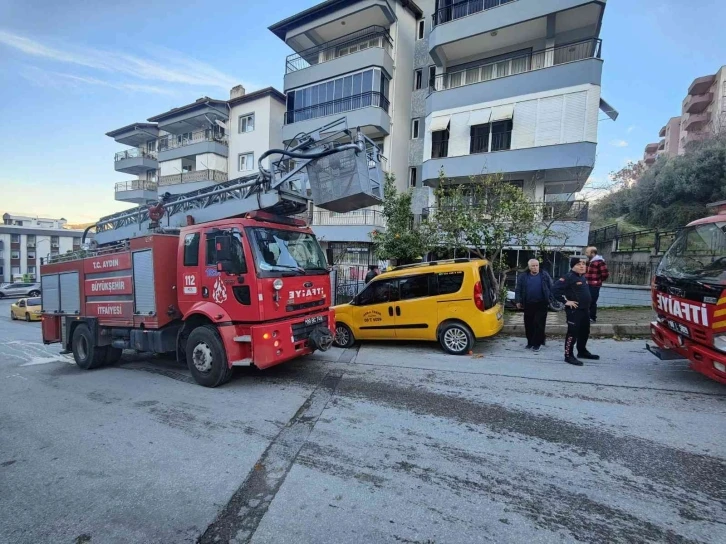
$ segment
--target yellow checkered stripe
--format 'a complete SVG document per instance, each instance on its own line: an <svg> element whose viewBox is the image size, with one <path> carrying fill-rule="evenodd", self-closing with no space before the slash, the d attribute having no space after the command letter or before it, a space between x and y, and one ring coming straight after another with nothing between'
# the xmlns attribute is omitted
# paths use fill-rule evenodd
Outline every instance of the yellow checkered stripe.
<svg viewBox="0 0 726 544"><path fill-rule="evenodd" d="M726 329L726 297L723 297L718 300L713 316L714 320L712 327L715 330L721 330Z"/></svg>

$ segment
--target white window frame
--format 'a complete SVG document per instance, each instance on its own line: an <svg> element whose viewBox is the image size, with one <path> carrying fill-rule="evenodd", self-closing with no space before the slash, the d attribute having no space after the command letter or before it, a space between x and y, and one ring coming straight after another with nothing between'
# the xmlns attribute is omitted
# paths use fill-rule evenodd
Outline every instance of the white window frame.
<svg viewBox="0 0 726 544"><path fill-rule="evenodd" d="M421 90L423 87L423 68L419 68L414 70L414 90ZM419 76L420 74L420 85L417 81L417 76Z"/></svg>
<svg viewBox="0 0 726 544"><path fill-rule="evenodd" d="M238 171L243 172L247 172L255 170L254 161L254 152L245 152L238 154ZM243 157L249 157L249 163L252 166L249 168L242 168L242 161L241 163ZM248 164L248 160L245 158L245 166L249 165Z"/></svg>
<svg viewBox="0 0 726 544"><path fill-rule="evenodd" d="M420 126L420 119L416 118L414 118L413 120L412 118L411 129L411 139L420 139L420 133L421 135Z"/></svg>
<svg viewBox="0 0 726 544"><path fill-rule="evenodd" d="M20 243L20 235L18 234L11 234L11 243Z"/></svg>
<svg viewBox="0 0 726 544"><path fill-rule="evenodd" d="M425 35L425 19L422 19L418 21L417 28L417 38L416 36L417 41L420 40L424 39Z"/></svg>
<svg viewBox="0 0 726 544"><path fill-rule="evenodd" d="M21 257L21 255L20 250L11 250L11 259L20 259Z"/></svg>
<svg viewBox="0 0 726 544"><path fill-rule="evenodd" d="M21 268L18 266L12 266L11 269L11 273L13 276L22 274L21 273Z"/></svg>
<svg viewBox="0 0 726 544"><path fill-rule="evenodd" d="M255 113L253 112L251 113L243 114L238 117L238 133L242 134L243 133L247 133L255 131ZM249 122L250 118L252 122L252 128L250 131L249 127L250 123ZM243 123L245 127L245 130L243 130Z"/></svg>

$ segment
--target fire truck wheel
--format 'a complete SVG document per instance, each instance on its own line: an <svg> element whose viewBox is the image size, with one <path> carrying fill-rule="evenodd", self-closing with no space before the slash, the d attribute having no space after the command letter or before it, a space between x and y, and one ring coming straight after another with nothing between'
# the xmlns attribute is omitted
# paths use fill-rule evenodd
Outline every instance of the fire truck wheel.
<svg viewBox="0 0 726 544"><path fill-rule="evenodd" d="M97 368L105 363L106 359L106 347L96 347L94 338L86 324L80 324L75 328L72 338L72 349L75 361L78 366L85 370Z"/></svg>
<svg viewBox="0 0 726 544"><path fill-rule="evenodd" d="M119 348L115 348L111 346L107 346L106 359L105 363L109 365L115 364L119 362L123 354L123 350Z"/></svg>
<svg viewBox="0 0 726 544"><path fill-rule="evenodd" d="M192 330L187 341L186 351L187 365L196 382L205 387L216 387L225 383L232 377L232 370L229 366L223 344L214 326L201 326Z"/></svg>

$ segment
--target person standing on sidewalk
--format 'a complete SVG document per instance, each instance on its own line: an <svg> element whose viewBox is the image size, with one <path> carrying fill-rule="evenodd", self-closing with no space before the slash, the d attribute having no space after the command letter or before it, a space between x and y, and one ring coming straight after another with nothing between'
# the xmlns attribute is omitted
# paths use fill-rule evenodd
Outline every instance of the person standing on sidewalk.
<svg viewBox="0 0 726 544"><path fill-rule="evenodd" d="M528 263L528 270L520 274L517 281L515 296L515 303L518 309L524 309L524 322L527 341L526 349L532 349L537 353L545 342L545 330L548 307L551 297L552 279L548 273L540 270L540 264L538 260L532 258Z"/></svg>
<svg viewBox="0 0 726 544"><path fill-rule="evenodd" d="M586 276L591 296L591 301L589 317L590 317L590 322L595 323L597 319L597 304L602 284L609 278L609 272L605 261L602 256L598 254L597 247L590 246L585 249L585 254L590 261L587 269Z"/></svg>
<svg viewBox="0 0 726 544"><path fill-rule="evenodd" d="M572 257L570 261L571 271L555 283L553 290L554 299L564 302L568 326L565 344L565 362L577 366L583 366L582 359L598 360L600 357L589 352L586 345L589 338L590 330L589 312L591 300L590 290L585 275L587 268L587 258L583 255ZM576 358L573 353L576 343L579 356Z"/></svg>

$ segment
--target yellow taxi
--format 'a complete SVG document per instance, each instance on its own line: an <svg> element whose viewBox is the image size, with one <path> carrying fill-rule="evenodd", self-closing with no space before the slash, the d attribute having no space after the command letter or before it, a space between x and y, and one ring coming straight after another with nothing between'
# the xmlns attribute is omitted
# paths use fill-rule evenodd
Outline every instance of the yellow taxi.
<svg viewBox="0 0 726 544"><path fill-rule="evenodd" d="M351 347L356 340L418 340L437 341L447 353L458 355L469 353L477 340L497 334L503 327L503 308L498 301L496 282L489 262L485 260L467 259L444 260L397 267L376 277L349 303L334 307L336 319L335 344L344 348Z"/></svg>
<svg viewBox="0 0 726 544"><path fill-rule="evenodd" d="M23 298L19 300L11 305L11 320L23 319L26 321L37 321L41 320L41 297L35 297L33 298Z"/></svg>

